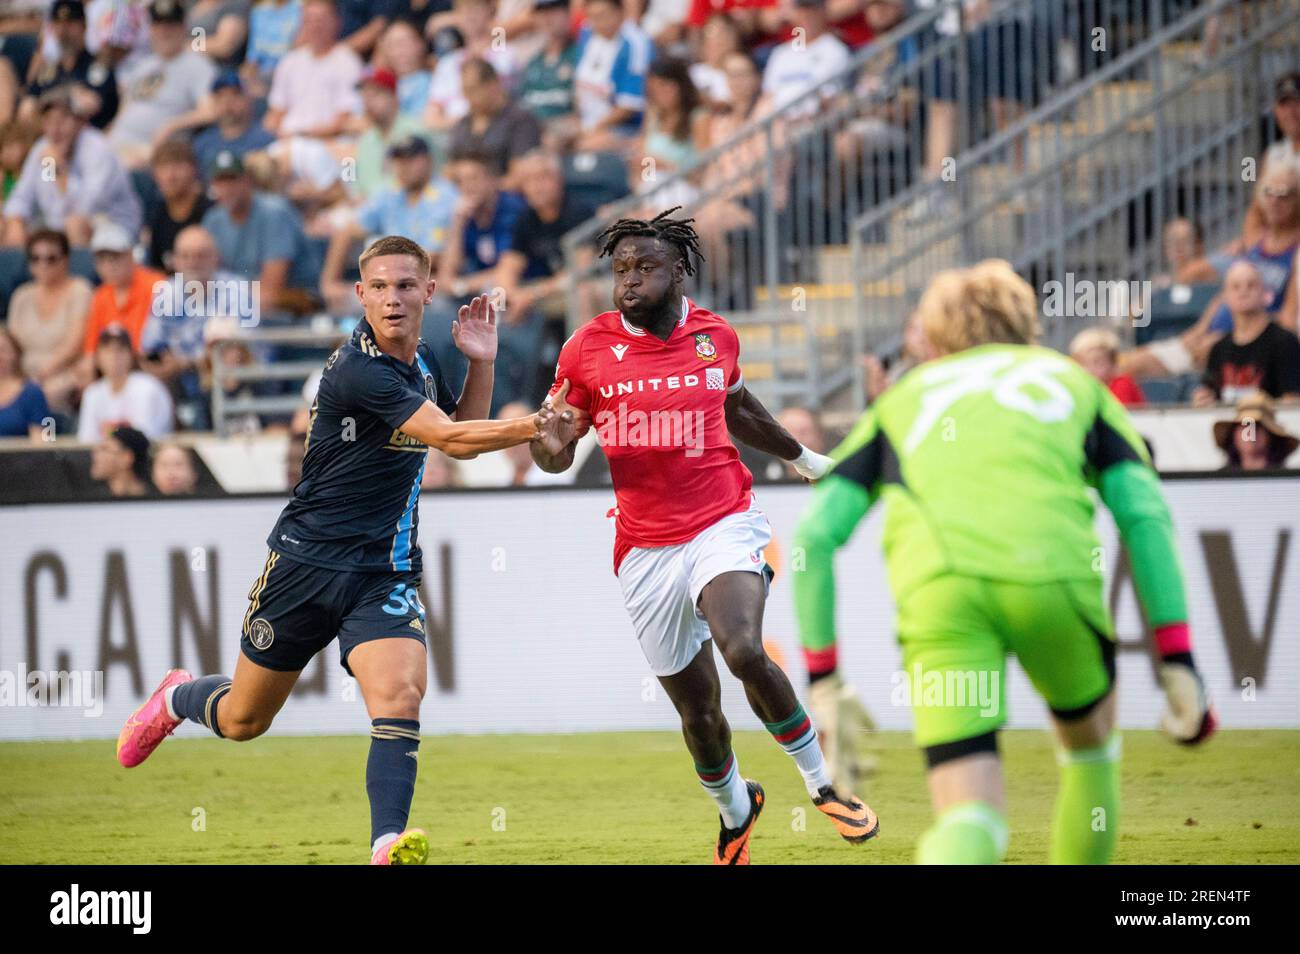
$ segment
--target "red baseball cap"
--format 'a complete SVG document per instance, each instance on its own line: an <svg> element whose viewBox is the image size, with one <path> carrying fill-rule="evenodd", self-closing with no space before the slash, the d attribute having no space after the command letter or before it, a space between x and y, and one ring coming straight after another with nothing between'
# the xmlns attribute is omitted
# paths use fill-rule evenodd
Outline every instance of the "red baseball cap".
<svg viewBox="0 0 1300 954"><path fill-rule="evenodd" d="M381 86L396 94L397 84L397 77L392 71L386 68L367 67L363 73L358 83L358 87L368 83Z"/></svg>

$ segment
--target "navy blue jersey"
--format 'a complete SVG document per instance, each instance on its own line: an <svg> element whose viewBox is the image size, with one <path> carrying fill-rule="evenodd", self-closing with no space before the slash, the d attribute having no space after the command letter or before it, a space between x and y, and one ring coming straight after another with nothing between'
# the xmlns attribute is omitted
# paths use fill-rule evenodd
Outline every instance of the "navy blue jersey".
<svg viewBox="0 0 1300 954"><path fill-rule="evenodd" d="M407 365L378 349L368 322L361 321L350 339L328 358L311 414L301 478L267 541L271 549L295 561L337 570L420 572L421 556L417 541L418 520L417 503L428 446L397 429L429 399L451 416L457 406L431 351L421 341L414 363Z"/></svg>

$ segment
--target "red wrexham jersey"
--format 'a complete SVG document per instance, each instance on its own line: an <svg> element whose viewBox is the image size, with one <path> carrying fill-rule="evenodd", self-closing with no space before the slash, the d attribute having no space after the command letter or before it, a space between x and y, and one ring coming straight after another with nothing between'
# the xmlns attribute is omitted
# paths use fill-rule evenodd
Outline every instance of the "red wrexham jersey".
<svg viewBox="0 0 1300 954"><path fill-rule="evenodd" d="M738 336L725 320L682 297L682 317L666 342L626 321L618 310L603 313L582 327L562 346L552 394L566 378L571 382L567 402L588 413L609 463L616 497L615 571L630 548L666 546L685 542L724 517L749 508L752 480L726 430L724 405L727 395L742 388Z"/></svg>

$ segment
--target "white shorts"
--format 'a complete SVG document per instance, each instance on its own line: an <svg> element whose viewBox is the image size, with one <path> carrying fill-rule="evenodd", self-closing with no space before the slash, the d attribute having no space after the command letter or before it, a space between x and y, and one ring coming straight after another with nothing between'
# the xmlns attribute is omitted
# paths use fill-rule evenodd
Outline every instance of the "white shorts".
<svg viewBox="0 0 1300 954"><path fill-rule="evenodd" d="M684 670L712 634L697 604L702 590L715 577L731 571L761 573L766 589L773 574L762 553L771 538L771 527L765 515L751 504L750 510L727 516L683 544L654 548L634 548L623 558L618 576L639 643L654 675L664 677Z"/></svg>

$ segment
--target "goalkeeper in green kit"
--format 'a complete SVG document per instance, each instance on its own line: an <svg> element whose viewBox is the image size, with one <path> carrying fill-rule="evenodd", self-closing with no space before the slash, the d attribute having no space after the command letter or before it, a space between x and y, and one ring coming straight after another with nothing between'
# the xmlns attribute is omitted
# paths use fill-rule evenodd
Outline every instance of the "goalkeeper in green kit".
<svg viewBox="0 0 1300 954"><path fill-rule="evenodd" d="M1098 571L1091 486L1112 513L1131 561L1137 592L1161 657L1160 680L1169 704L1161 725L1177 741L1196 744L1211 736L1217 722L1192 656L1182 582L1169 513L1144 444L1107 388L1061 354L1035 346L1038 307L1033 290L1005 262L993 260L935 276L916 312L931 357L883 394L832 455L837 465L817 486L794 543L804 551L805 570L791 575L813 698L843 698L843 685L836 671L834 556L878 498L887 504L883 542L906 678L925 692L910 692L916 741L925 754L935 821L917 843L920 863L997 863L1009 841L996 731L1006 722L1005 660L1012 652L1050 708L1059 750L1060 786L1052 822L1050 858L1053 863L1107 863L1118 838L1120 737L1116 730L1115 641ZM992 699L979 699L975 685L996 687Z"/></svg>

